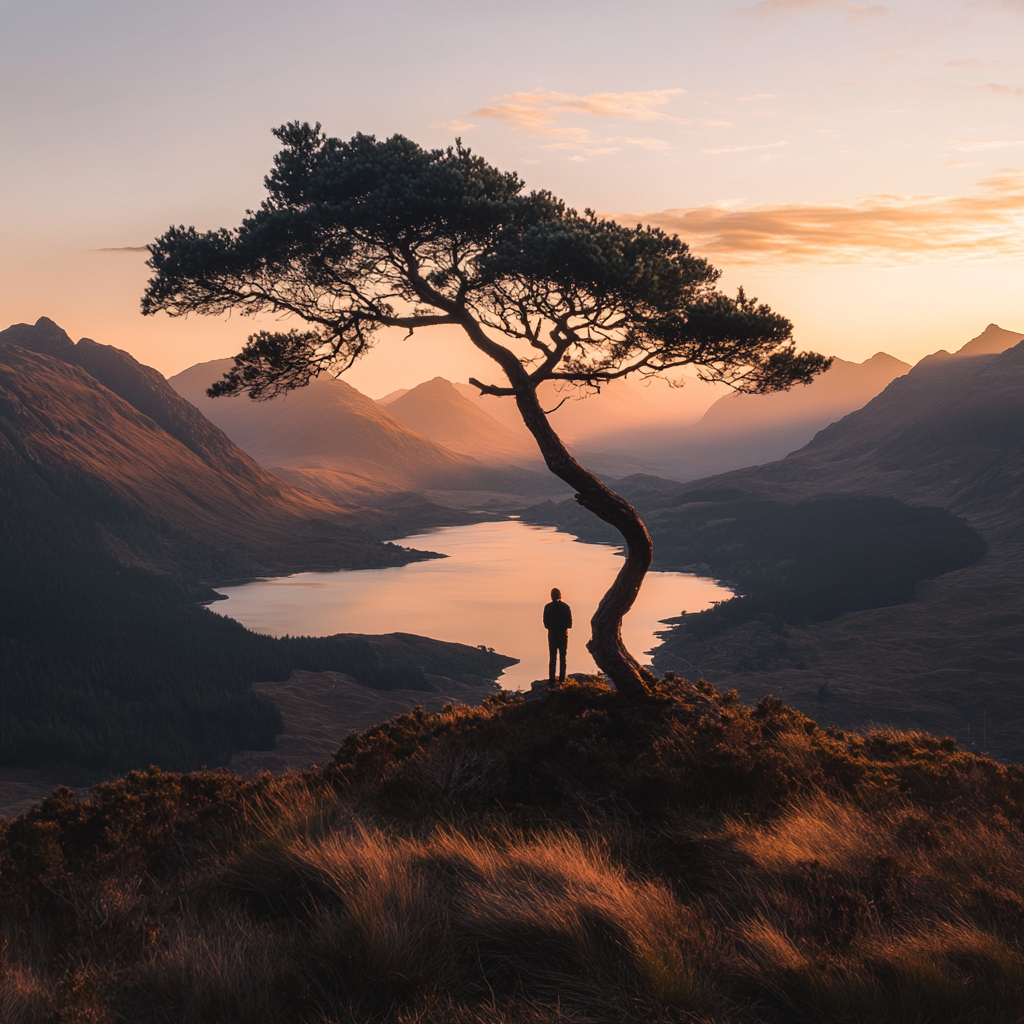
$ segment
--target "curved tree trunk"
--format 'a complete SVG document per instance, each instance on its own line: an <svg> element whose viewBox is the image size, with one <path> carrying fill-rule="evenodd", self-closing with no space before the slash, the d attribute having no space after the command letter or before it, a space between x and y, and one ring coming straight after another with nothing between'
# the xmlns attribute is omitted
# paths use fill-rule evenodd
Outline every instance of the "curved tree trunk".
<svg viewBox="0 0 1024 1024"><path fill-rule="evenodd" d="M596 664L619 691L635 700L649 695L646 679L650 677L623 645L621 634L622 620L634 603L653 556L652 540L638 513L631 505L576 462L551 426L536 395L536 386L517 357L509 350L490 339L467 310L451 310L476 347L498 363L508 380L524 423L534 437L549 470L576 490L577 502L619 531L625 541L626 559L615 580L602 599L591 621L592 636L587 646ZM483 392L506 393L480 385Z"/></svg>
<svg viewBox="0 0 1024 1024"><path fill-rule="evenodd" d="M634 603L653 556L653 545L648 532L635 508L575 461L551 426L541 407L534 388L528 383L519 383L515 388L516 402L525 424L535 438L548 469L576 490L575 500L582 506L619 531L625 542L626 555L625 562L591 620L592 635L587 647L598 666L619 691L633 698L640 698L648 694L645 678L648 674L624 646L621 635L622 620Z"/></svg>

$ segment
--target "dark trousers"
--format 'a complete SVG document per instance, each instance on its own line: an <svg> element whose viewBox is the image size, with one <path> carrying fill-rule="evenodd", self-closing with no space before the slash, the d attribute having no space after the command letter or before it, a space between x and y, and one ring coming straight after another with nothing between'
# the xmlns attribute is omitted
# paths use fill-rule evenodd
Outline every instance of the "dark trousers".
<svg viewBox="0 0 1024 1024"><path fill-rule="evenodd" d="M549 681L555 682L556 660L560 655L560 672L557 681L565 681L566 675L566 661L568 634L567 630L548 630L549 661Z"/></svg>

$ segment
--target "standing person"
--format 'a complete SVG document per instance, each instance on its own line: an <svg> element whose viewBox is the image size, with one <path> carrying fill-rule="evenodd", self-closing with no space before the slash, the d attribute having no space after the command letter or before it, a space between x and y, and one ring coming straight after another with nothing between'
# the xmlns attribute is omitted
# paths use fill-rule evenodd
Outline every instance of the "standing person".
<svg viewBox="0 0 1024 1024"><path fill-rule="evenodd" d="M543 614L543 622L548 632L549 662L549 682L555 682L556 659L560 654L560 672L557 680L564 683L566 676L566 662L568 631L572 626L572 615L570 607L561 600L561 591L555 587L551 592L552 601L545 606Z"/></svg>

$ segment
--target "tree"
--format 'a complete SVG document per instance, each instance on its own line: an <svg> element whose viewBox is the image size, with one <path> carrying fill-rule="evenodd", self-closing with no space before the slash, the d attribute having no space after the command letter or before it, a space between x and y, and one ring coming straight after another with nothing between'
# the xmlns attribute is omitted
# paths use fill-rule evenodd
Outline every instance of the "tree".
<svg viewBox="0 0 1024 1024"><path fill-rule="evenodd" d="M592 389L628 375L655 375L690 365L704 381L722 381L745 393L768 393L809 381L831 363L820 354L795 352L789 321L742 293L731 299L714 288L720 273L675 237L650 227L628 228L587 211L581 215L545 191L526 193L518 175L501 172L462 146L428 151L399 135L382 142L361 134L347 142L326 136L317 126L294 122L273 132L283 145L265 182L269 197L234 230L201 231L174 226L149 246L154 273L142 301L143 314L269 313L300 318L310 329L253 333L230 371L208 391L213 397L246 393L258 400L304 385L321 372L341 373L369 349L382 326L416 330L442 324L459 326L471 344L493 359L504 378L495 383L471 381L485 395L512 396L550 471L575 489L577 502L619 530L625 542L626 561L594 614L589 651L615 687L634 697L646 694L646 673L621 643L621 623L635 599L652 559L652 540L635 509L574 459L551 426L536 393L542 381Z"/></svg>

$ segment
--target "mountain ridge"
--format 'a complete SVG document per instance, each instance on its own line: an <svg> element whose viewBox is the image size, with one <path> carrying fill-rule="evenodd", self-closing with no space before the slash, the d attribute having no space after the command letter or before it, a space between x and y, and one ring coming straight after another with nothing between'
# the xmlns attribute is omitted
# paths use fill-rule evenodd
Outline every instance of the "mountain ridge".
<svg viewBox="0 0 1024 1024"><path fill-rule="evenodd" d="M125 537L111 541L118 554L131 562L171 571L180 567L182 556L195 574L202 551L236 552L237 576L364 564L399 564L406 559L397 548L382 545L366 532L381 517L350 500L346 505L297 489L262 468L180 396L155 371L138 363L126 352L85 339L78 347L51 321L41 317L38 326L18 325L0 333L0 399L7 458L90 477L150 516L196 538L199 547L170 541L138 550ZM200 578L224 578L215 572L198 574Z"/></svg>

